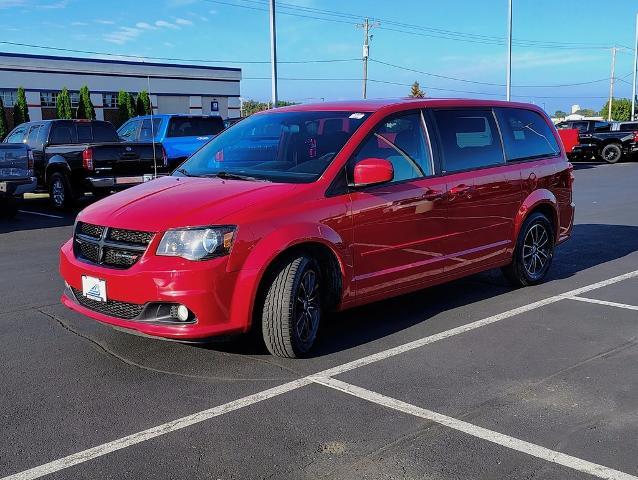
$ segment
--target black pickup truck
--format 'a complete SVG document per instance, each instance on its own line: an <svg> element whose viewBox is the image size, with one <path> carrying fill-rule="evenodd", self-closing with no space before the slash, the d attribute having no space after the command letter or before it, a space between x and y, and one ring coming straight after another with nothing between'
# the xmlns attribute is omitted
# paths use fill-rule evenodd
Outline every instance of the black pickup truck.
<svg viewBox="0 0 638 480"><path fill-rule="evenodd" d="M29 147L25 145L20 145L0 144L0 216L11 217L15 215L17 208L16 199L21 197L25 193L34 191L36 187L36 180L33 174L33 156Z"/></svg>
<svg viewBox="0 0 638 480"><path fill-rule="evenodd" d="M101 196L111 192L150 180L157 176L168 173L167 160L163 147L159 144L121 142L112 123L101 121L71 120L45 120L24 123L15 128L3 142L8 143L25 143L32 149L34 158L34 171L39 191L49 191L52 204L58 208L65 208L87 191Z"/></svg>
<svg viewBox="0 0 638 480"><path fill-rule="evenodd" d="M576 159L582 159L587 160L593 157L600 158L609 163L616 163L624 157L629 157L638 151L638 133L631 131L621 131L613 129L613 123L597 120L570 120L557 123L556 128L561 129L576 129L579 133L579 143L573 147L570 157Z"/></svg>

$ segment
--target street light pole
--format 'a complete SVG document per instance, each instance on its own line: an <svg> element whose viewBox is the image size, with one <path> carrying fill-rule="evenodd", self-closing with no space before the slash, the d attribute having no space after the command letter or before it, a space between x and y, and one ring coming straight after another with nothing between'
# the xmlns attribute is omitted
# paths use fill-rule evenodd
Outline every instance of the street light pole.
<svg viewBox="0 0 638 480"><path fill-rule="evenodd" d="M506 85L506 100L510 102L511 96L511 77L512 55L512 0L508 0L508 32L507 49L508 53L507 58Z"/></svg>
<svg viewBox="0 0 638 480"><path fill-rule="evenodd" d="M614 88L615 72L615 64L617 48L615 45L612 49L611 77L610 78L610 87L608 107L608 121L612 121L612 108Z"/></svg>
<svg viewBox="0 0 638 480"><path fill-rule="evenodd" d="M634 48L634 56L633 77L632 96L631 119L632 121L635 120L636 86L637 81L638 59L638 12L636 15L636 30Z"/></svg>
<svg viewBox="0 0 638 480"><path fill-rule="evenodd" d="M276 108L278 103L277 78L277 68L276 45L276 33L275 10L275 0L270 0L270 30L271 52L271 64L272 86L272 108Z"/></svg>

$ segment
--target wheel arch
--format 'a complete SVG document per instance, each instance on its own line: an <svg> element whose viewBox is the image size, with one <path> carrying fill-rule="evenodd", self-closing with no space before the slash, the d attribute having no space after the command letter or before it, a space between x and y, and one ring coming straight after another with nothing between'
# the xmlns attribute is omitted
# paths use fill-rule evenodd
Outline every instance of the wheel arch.
<svg viewBox="0 0 638 480"><path fill-rule="evenodd" d="M518 236L525 220L532 214L536 212L544 214L550 221L554 229L554 242L558 241L560 230L560 221L558 205L556 198L552 192L546 189L539 189L531 193L524 201L518 211L515 222L515 230L514 239L518 238Z"/></svg>
<svg viewBox="0 0 638 480"><path fill-rule="evenodd" d="M70 175L71 169L69 165L64 157L58 156L53 156L47 163L45 170L45 184L48 184L50 177L53 173L60 172Z"/></svg>

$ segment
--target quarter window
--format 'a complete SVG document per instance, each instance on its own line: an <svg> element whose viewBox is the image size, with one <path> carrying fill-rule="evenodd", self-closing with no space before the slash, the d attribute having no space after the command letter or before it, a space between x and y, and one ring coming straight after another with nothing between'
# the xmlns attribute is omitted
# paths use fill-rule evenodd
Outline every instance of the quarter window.
<svg viewBox="0 0 638 480"><path fill-rule="evenodd" d="M378 158L390 161L394 169L394 181L401 181L433 175L433 168L431 158L426 143L423 130L423 124L421 112L406 115L389 117L381 122L360 148L350 163L351 170L360 161L367 158Z"/></svg>
<svg viewBox="0 0 638 480"><path fill-rule="evenodd" d="M445 172L452 172L484 167L493 165L504 164L503 152L492 110L475 110L437 110L433 112L438 129L441 146L443 162Z"/></svg>
<svg viewBox="0 0 638 480"><path fill-rule="evenodd" d="M552 131L542 116L534 111L514 108L500 108L496 110L508 161L513 161L546 156L554 156L560 153L560 149Z"/></svg>

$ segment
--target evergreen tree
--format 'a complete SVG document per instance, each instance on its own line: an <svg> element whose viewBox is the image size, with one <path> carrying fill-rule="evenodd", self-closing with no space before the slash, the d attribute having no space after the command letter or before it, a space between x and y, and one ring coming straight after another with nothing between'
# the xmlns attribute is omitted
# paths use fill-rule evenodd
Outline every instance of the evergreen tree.
<svg viewBox="0 0 638 480"><path fill-rule="evenodd" d="M25 91L23 87L19 87L17 91L17 99L14 105L13 111L14 127L22 123L30 121L27 104Z"/></svg>
<svg viewBox="0 0 638 480"><path fill-rule="evenodd" d="M79 94L79 101L78 105L76 118L87 119L95 120L95 111L94 107L90 98L90 92L87 85L81 87Z"/></svg>
<svg viewBox="0 0 638 480"><path fill-rule="evenodd" d="M9 132L9 128L5 110L3 102L1 96L0 99L0 141L1 141L7 136Z"/></svg>
<svg viewBox="0 0 638 480"><path fill-rule="evenodd" d="M137 115L136 110L136 101L135 96L133 93L129 93L127 106L129 118L135 117Z"/></svg>
<svg viewBox="0 0 638 480"><path fill-rule="evenodd" d="M421 90L420 85L418 81L416 81L412 84L411 89L411 91L409 97L414 98L424 98L426 93Z"/></svg>
<svg viewBox="0 0 638 480"><path fill-rule="evenodd" d="M57 96L56 104L56 108L57 118L62 119L73 119L73 113L71 105L71 101L68 89L65 86Z"/></svg>
<svg viewBox="0 0 638 480"><path fill-rule="evenodd" d="M147 91L143 90L139 94L137 98L136 107L136 111L137 115L147 115L151 113L150 98Z"/></svg>
<svg viewBox="0 0 638 480"><path fill-rule="evenodd" d="M129 110L129 106L131 102L129 93L123 90L118 92L117 105L118 103L118 119L121 125L131 118Z"/></svg>

